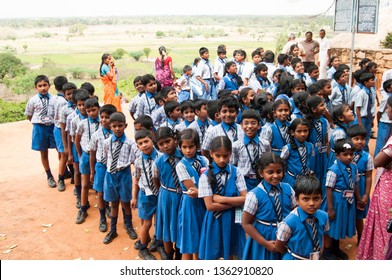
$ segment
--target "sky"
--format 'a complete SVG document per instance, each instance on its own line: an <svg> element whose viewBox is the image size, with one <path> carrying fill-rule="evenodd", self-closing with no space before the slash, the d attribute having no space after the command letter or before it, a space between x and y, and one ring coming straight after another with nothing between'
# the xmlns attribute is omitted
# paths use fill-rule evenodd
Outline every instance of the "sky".
<svg viewBox="0 0 392 280"><path fill-rule="evenodd" d="M323 13L330 7L334 0L244 0L246 1L232 0L189 1L183 0L116 0L114 1L102 0L12 0L4 0L1 6L0 13L0 18L49 17L70 17L93 16L131 16L154 15L222 15L226 14L233 15L311 15ZM225 3L224 7L221 3ZM333 7L329 12L333 11Z"/></svg>

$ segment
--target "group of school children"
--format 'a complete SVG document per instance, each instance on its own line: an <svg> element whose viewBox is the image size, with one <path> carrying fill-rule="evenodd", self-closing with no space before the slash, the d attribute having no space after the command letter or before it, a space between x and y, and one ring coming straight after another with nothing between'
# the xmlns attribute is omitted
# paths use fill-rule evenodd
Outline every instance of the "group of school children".
<svg viewBox="0 0 392 280"><path fill-rule="evenodd" d="M42 163L48 177L48 185L61 191L66 190L64 180L69 168L75 185L77 214L76 223L82 224L88 216L88 194L91 183L98 194L98 208L100 213L99 230L107 233L102 243L109 244L117 237L117 221L121 202L126 232L135 242L134 246L142 259L150 260L157 259L152 252L157 251L162 259L247 259L258 260L349 259L339 247L339 240L358 235L359 241L367 211L372 180L373 161L368 148L376 101L374 74L361 69L355 72L356 84L352 90L347 84L349 70L345 64L337 67L332 79L317 80L315 73L304 73L303 62L279 56L277 67L273 65L274 57L270 50L260 54L260 48L252 53L253 65L245 64L246 52L242 50L235 51L233 60L227 62L225 46L218 46L217 60L223 68L210 65L208 48L200 48L200 63L193 68L185 65L183 76L170 87L161 88L153 75L148 74L134 78L134 86L138 93L129 104L130 115L134 120L135 136L133 140L123 133L127 126L126 117L111 105L100 106L88 82L78 89L63 76L54 79L57 96L49 94L50 83L46 76L37 76L35 83L38 94L30 99L26 108L26 114L33 124L33 149L41 152ZM57 185L50 170L47 149L56 147L60 155ZM383 108L377 118L385 117L385 103L392 90L392 80L383 82ZM137 235L132 225L132 211L136 208L142 223ZM110 217L108 227L106 217Z"/></svg>

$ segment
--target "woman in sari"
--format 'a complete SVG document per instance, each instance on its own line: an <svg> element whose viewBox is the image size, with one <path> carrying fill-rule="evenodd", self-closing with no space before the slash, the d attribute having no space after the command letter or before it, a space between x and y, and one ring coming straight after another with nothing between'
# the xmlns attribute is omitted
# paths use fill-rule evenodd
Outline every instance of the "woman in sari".
<svg viewBox="0 0 392 280"><path fill-rule="evenodd" d="M392 135L374 160L374 166L378 168L375 181L375 189L370 204L364 230L359 245L357 252L357 259L364 260L382 260L387 258L388 243L392 234L387 232L386 227L387 223L390 218L389 210L392 208ZM392 120L392 96L390 96L387 101L387 107L386 111L390 120Z"/></svg>
<svg viewBox="0 0 392 280"><path fill-rule="evenodd" d="M104 90L103 104L111 104L115 106L118 112L122 112L121 105L121 100L117 86L117 70L112 59L111 55L107 53L102 55L101 61L102 60L99 71L101 79L103 83L104 87L103 92Z"/></svg>
<svg viewBox="0 0 392 280"><path fill-rule="evenodd" d="M160 56L161 57L157 57L155 61L156 79L157 80L161 83L162 87L162 88L168 86L172 86L176 78L175 75L173 68L172 62L172 58L166 54L166 47L162 46L158 48Z"/></svg>

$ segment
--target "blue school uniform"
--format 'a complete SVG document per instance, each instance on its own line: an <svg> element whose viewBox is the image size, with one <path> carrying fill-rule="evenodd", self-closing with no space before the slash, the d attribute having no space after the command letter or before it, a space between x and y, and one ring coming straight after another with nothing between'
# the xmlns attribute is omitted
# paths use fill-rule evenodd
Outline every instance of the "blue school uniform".
<svg viewBox="0 0 392 280"><path fill-rule="evenodd" d="M241 124L242 120L242 117L243 111L250 109L250 108L242 104L240 107L236 120L237 123L240 124Z"/></svg>
<svg viewBox="0 0 392 280"><path fill-rule="evenodd" d="M256 229L267 241L276 240L277 224L280 222L276 213L274 197L270 193L273 186L263 180L258 186L251 191L257 198L257 211L255 214L255 219L254 226ZM248 235L242 258L244 260L280 260L283 256L279 253L272 253L249 236ZM280 194L278 196L282 211L282 218L286 217L290 212L293 207L292 203L293 190L289 184L285 183L279 183Z"/></svg>
<svg viewBox="0 0 392 280"><path fill-rule="evenodd" d="M179 205L182 194L181 189L177 190L173 176L173 170L169 161L170 156L167 154L163 154L155 160L155 165L154 178L159 172L159 179L161 184L158 196L158 202L155 233L157 239L166 242L177 242L178 220L178 213ZM175 150L174 156L177 162L182 158L181 152L177 149Z"/></svg>
<svg viewBox="0 0 392 280"><path fill-rule="evenodd" d="M368 170L368 162L370 159L372 163L373 161L370 154L362 150L363 151L356 152L354 157L353 162L356 166L358 170L358 175L359 179L357 183L358 188L360 196L361 197L365 194L366 190L366 173ZM366 218L368 212L370 201L370 197L368 201L368 202L364 209L363 210L357 209L356 210L356 219L360 220Z"/></svg>
<svg viewBox="0 0 392 280"><path fill-rule="evenodd" d="M327 147L325 141L328 131L327 132L328 126L326 118L319 118L317 119L313 119L311 123L311 128L309 134L308 141L314 145L315 156L314 157L314 170L315 174L319 180L322 184L324 186L326 170L327 160ZM317 131L316 126L321 127L320 133ZM323 195L325 195L325 188L323 191Z"/></svg>
<svg viewBox="0 0 392 280"><path fill-rule="evenodd" d="M283 255L283 260L297 260L301 257L306 259L310 259L310 254L315 252L312 237L312 229L310 225L306 222L306 219L313 216L316 220L315 220L317 231L317 238L321 247L325 230L328 228L328 214L324 211L318 210L312 215L308 214L299 207L295 209L284 219L283 224L285 224L289 227L291 235L288 238L286 245L289 250ZM278 235L277 238L280 238L280 231L281 225L279 225Z"/></svg>
<svg viewBox="0 0 392 280"><path fill-rule="evenodd" d="M272 131L272 138L270 142L271 144L271 148L272 152L273 152L280 156L280 154L284 145L289 144L286 142L286 138L289 135L285 135L281 130L282 126L286 126L287 130L286 130L288 134L288 128L291 124L287 121L283 123L279 120L275 120L270 126L270 127Z"/></svg>
<svg viewBox="0 0 392 280"><path fill-rule="evenodd" d="M235 208L231 208L221 212L221 215L217 218L214 217L214 212L207 210L203 220L202 228L200 237L199 258L205 260L214 260L221 258L228 259L233 255L241 258L245 241L245 233L241 225L235 223ZM240 196L236 185L237 168L229 164L228 164L222 169L226 171L227 179L222 191L222 196L227 196L229 197ZM213 172L216 176L221 170L213 161ZM208 169L201 176L206 182L208 175ZM211 186L214 195L216 193L217 186Z"/></svg>
<svg viewBox="0 0 392 280"><path fill-rule="evenodd" d="M180 183L183 194L181 197L178 214L178 228L177 241L176 245L182 254L188 254L199 253L200 235L202 225L206 210L205 204L203 198L192 198L187 194L187 190L183 183ZM196 158L190 158L183 157L180 162L185 166L187 172L197 188L198 186L200 175L192 165L196 159L201 163L201 167L207 168L208 162L204 157L196 156Z"/></svg>
<svg viewBox="0 0 392 280"><path fill-rule="evenodd" d="M355 199L350 200L350 198L344 197L344 191L353 191L357 176L357 167L352 163L347 166L338 160L328 169L327 175L326 186L333 189L333 207L335 214L335 219L330 222L330 228L328 233L330 237L337 240L346 238L347 237L352 238L356 233L356 206ZM328 179L328 172L330 171L335 174L335 184L331 186L331 184ZM351 167L351 179L346 168L347 167ZM323 208L326 212L328 209L328 205Z"/></svg>
<svg viewBox="0 0 392 280"><path fill-rule="evenodd" d="M334 145L335 141L342 139L344 139L348 137L346 133L346 131L347 125L343 124L344 125L336 125L332 132L330 138L330 142L329 140L331 150L327 161L327 168L328 168L333 165L336 159L335 151L334 149ZM340 135L342 135L338 137L335 137L335 134Z"/></svg>
<svg viewBox="0 0 392 280"><path fill-rule="evenodd" d="M283 147L281 155L282 158L286 159L287 169L286 167L286 172L283 178L282 182L288 183L293 187L298 177L302 175L306 176L314 172L314 148L312 143L306 141L303 143L306 150L306 158L303 162L301 159L299 148L301 144L297 139L293 139L296 147L294 147L292 143L288 144ZM288 158L287 153L289 153Z"/></svg>
<svg viewBox="0 0 392 280"><path fill-rule="evenodd" d="M236 74L232 75L228 73L223 77L224 87L224 89L230 90L231 91L238 90L240 85L239 84L237 78L238 80L238 75Z"/></svg>

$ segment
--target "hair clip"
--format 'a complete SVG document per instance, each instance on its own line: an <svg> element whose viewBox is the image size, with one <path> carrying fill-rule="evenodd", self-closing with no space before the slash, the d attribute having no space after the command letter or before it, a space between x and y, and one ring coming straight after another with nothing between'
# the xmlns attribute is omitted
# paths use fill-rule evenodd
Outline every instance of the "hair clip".
<svg viewBox="0 0 392 280"><path fill-rule="evenodd" d="M352 149L351 145L349 143L345 143L344 145L343 143L343 148L348 149Z"/></svg>

